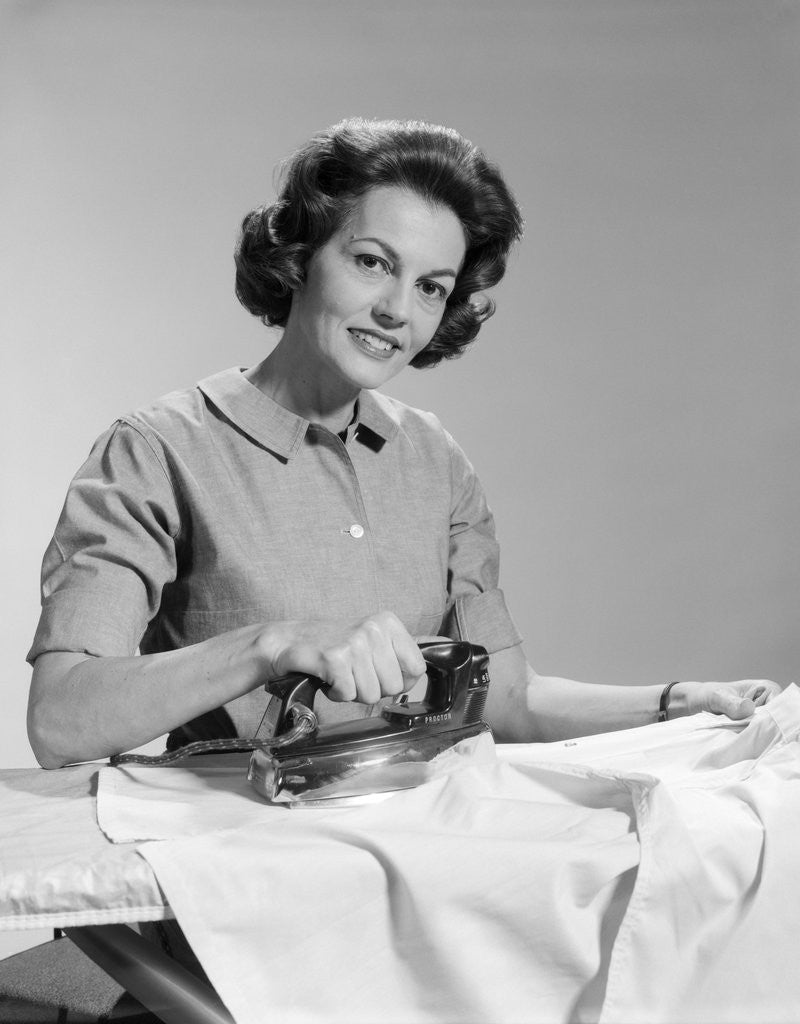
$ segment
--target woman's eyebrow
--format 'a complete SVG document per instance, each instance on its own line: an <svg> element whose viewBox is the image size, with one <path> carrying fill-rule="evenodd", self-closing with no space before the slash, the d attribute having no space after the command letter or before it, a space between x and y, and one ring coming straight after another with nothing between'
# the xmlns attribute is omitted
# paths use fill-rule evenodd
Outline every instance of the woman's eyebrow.
<svg viewBox="0 0 800 1024"><path fill-rule="evenodd" d="M381 247L384 251L395 263L402 264L402 258L391 245L378 237L371 236L351 237L351 243L362 242L372 242ZM455 279L458 276L455 270L448 268L428 271L426 276L436 277L443 276L450 276Z"/></svg>

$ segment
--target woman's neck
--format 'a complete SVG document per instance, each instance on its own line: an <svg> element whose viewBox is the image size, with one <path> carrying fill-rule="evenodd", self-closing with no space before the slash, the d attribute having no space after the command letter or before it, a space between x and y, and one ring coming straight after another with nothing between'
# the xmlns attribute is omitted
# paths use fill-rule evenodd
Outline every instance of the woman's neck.
<svg viewBox="0 0 800 1024"><path fill-rule="evenodd" d="M335 433L343 431L353 420L358 392L354 393L352 388L338 390L332 387L323 387L320 381L304 375L303 371L284 358L281 343L260 363L245 372L246 379L279 405L309 421L323 426Z"/></svg>

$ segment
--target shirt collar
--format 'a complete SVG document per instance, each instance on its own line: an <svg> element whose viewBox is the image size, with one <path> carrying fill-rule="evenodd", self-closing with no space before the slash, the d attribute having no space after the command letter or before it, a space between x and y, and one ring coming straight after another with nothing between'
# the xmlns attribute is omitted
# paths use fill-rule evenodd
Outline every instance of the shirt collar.
<svg viewBox="0 0 800 1024"><path fill-rule="evenodd" d="M357 421L359 429L366 428L379 438L385 441L391 440L399 429L400 424L393 406L388 398L379 392L370 390L362 390L359 397Z"/></svg>
<svg viewBox="0 0 800 1024"><path fill-rule="evenodd" d="M196 386L231 422L259 444L288 460L298 453L310 424L307 420L282 407L256 387L244 375L243 368L233 367L202 380ZM390 440L400 426L389 401L384 396L365 390L359 395L357 420L359 430L363 427L383 440Z"/></svg>

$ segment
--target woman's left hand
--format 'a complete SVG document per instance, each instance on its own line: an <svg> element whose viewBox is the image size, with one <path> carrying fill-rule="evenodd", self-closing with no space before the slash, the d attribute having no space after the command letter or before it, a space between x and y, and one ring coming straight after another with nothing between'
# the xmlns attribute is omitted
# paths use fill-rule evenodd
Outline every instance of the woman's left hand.
<svg viewBox="0 0 800 1024"><path fill-rule="evenodd" d="M780 684L770 680L742 680L731 682L679 682L670 690L668 706L668 718L670 719L705 711L717 714L723 714L734 720L741 720L750 717L757 707L761 706L779 694L783 688Z"/></svg>

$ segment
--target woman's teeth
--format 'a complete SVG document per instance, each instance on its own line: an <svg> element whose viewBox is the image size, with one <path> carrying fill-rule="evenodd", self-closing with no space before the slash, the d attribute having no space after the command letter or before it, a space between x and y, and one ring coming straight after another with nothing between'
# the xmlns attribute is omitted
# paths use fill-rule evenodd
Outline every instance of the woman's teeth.
<svg viewBox="0 0 800 1024"><path fill-rule="evenodd" d="M352 329L349 331L356 339L368 347L376 349L380 351L390 351L395 347L392 342L380 338L372 334Z"/></svg>

